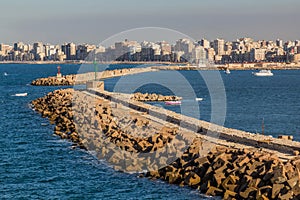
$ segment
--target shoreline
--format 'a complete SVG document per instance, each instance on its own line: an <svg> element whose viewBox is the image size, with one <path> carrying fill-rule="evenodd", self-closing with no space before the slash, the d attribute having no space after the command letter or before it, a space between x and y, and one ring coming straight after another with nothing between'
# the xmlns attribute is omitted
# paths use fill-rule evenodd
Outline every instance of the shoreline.
<svg viewBox="0 0 300 200"><path fill-rule="evenodd" d="M201 67L193 65L189 65L188 63L163 62L155 62L157 61L149 62L140 62L120 61L113 61L109 62L97 62L97 64L110 64L115 65L119 64L130 65L163 65L161 66L151 66L156 67L162 70L227 70L225 69L234 70L259 70L263 69L278 70L300 70L300 65L295 63L291 64L281 63L275 63L277 64L265 62L261 63L251 63L245 64L241 63L219 64L215 64L215 66L209 67ZM92 61L60 61L0 61L0 65L9 64L30 64L37 65L58 64L56 65L71 64L77 65L86 64L93 64Z"/></svg>
<svg viewBox="0 0 300 200"><path fill-rule="evenodd" d="M89 61L75 60L74 61L70 60L68 61L0 61L0 65L3 64L34 64L38 65L43 64L93 64L93 61ZM128 65L133 64L139 65L150 64L163 64L167 65L174 64L180 65L178 64L187 64L185 63L164 62L157 62L155 61L143 62L117 61L110 61L104 62L106 61L99 62L98 60L97 64L124 64Z"/></svg>

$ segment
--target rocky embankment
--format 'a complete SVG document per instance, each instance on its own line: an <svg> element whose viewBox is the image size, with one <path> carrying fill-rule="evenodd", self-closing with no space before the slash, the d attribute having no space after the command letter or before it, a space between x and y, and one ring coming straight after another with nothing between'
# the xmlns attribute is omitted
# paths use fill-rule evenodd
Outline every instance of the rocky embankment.
<svg viewBox="0 0 300 200"><path fill-rule="evenodd" d="M68 75L60 78L55 77L41 78L34 80L31 83L31 85L38 86L71 86L75 84L76 76L77 75Z"/></svg>
<svg viewBox="0 0 300 200"><path fill-rule="evenodd" d="M260 149L239 149L226 147L218 145L207 154L201 153L205 146L205 142L199 137L195 137L189 144L184 134L180 135L180 130L175 126L167 125L160 127L143 115L136 113L127 113L118 105L113 104L105 99L92 99L89 95L75 92L71 89L53 91L44 97L33 101L32 104L36 110L49 119L51 123L55 123L55 133L64 139L69 139L82 147L94 152L99 159L105 159L118 170L137 172L147 169L145 176L160 179L172 184L177 184L181 186L189 186L208 195L221 196L225 199L300 199L300 157L285 161L279 159L276 155L265 152ZM142 155L148 155L152 153L152 156L143 157ZM169 159L175 156L173 160Z"/></svg>
<svg viewBox="0 0 300 200"><path fill-rule="evenodd" d="M179 97L171 95L172 96L166 96L158 94L152 93L153 94L145 93L141 93L137 92L139 93L134 93L132 97L131 98L132 100L141 101L177 101L182 99L183 98Z"/></svg>

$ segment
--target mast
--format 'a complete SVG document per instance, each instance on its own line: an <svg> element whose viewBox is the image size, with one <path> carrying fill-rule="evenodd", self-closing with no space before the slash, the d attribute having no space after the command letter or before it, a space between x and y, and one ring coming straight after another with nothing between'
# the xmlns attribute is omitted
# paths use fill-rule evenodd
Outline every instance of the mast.
<svg viewBox="0 0 300 200"><path fill-rule="evenodd" d="M94 73L95 76L94 78L96 82L97 78L97 71L98 71L97 67L96 54L96 49L94 52L94 62L93 60L94 68L94 72L95 74Z"/></svg>
<svg viewBox="0 0 300 200"><path fill-rule="evenodd" d="M262 120L262 135L264 135L264 117Z"/></svg>

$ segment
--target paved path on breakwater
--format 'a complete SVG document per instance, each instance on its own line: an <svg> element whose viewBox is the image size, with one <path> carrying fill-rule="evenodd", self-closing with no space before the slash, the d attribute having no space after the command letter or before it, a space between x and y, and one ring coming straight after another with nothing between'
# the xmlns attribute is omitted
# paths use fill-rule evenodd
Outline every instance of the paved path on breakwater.
<svg viewBox="0 0 300 200"><path fill-rule="evenodd" d="M187 130L191 132L195 132L204 137L204 139L219 145L232 147L237 148L263 148L263 150L275 153L280 157L284 159L288 159L294 155L294 151L300 151L300 142L279 139L268 136L261 135L224 127L200 120L186 116L161 108L140 102L136 101L130 99L130 95L126 94L108 92L95 89L88 89L86 93L90 95L95 95L109 100L112 102L118 103L129 108L146 114L152 120L159 121L162 123L166 122L171 123L175 125L179 125L183 130Z"/></svg>

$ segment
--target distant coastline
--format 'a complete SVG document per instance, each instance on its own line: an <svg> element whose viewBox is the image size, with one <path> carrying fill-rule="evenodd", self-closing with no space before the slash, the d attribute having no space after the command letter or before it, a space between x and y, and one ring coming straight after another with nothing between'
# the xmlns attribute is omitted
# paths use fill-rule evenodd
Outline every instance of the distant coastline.
<svg viewBox="0 0 300 200"><path fill-rule="evenodd" d="M93 63L92 61L76 60L68 60L64 61L0 61L0 64L80 64L89 63ZM138 62L132 61L103 61L99 62L99 61L96 63L101 64L160 64L171 65L169 64L176 65L186 65L187 63L170 62L166 62L148 61L142 61L144 62L136 61Z"/></svg>
<svg viewBox="0 0 300 200"><path fill-rule="evenodd" d="M209 67L201 67L189 64L189 63L168 62L144 61L146 62L124 61L105 61L107 62L101 61L103 62L96 62L99 64L112 64L145 65L166 65L164 70L223 70L227 69L234 70L257 70L261 69L282 70L300 70L300 65L297 63L289 63L291 64L283 63L272 63L268 62L254 63L238 63L220 64L216 64ZM88 61L76 61L69 60L67 61L0 61L0 65L7 64L34 64L38 65L45 64L54 64L58 65L67 64L72 64L76 65L85 64L91 64L94 62ZM163 70L160 66L160 70Z"/></svg>

